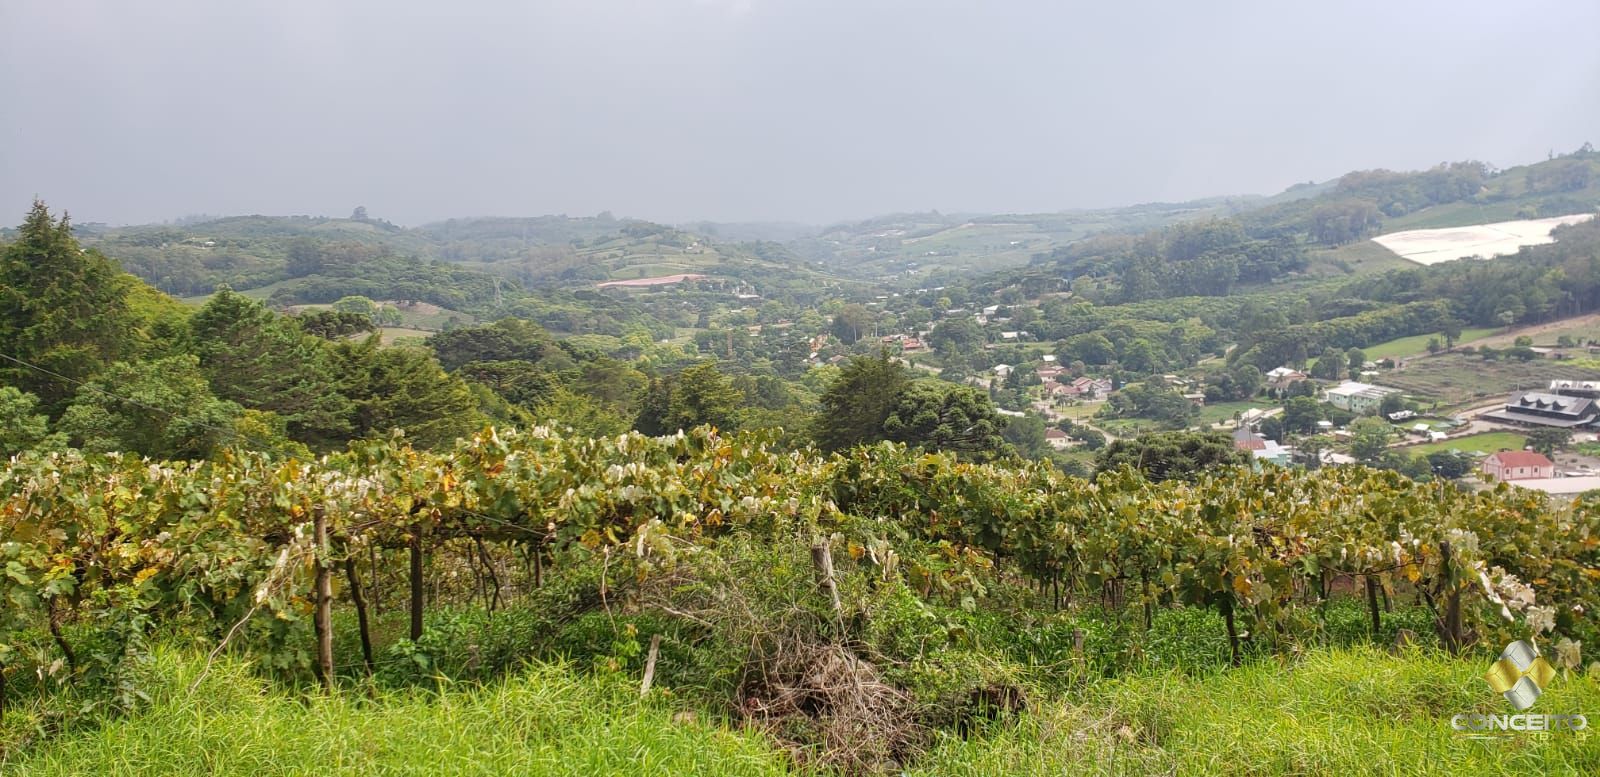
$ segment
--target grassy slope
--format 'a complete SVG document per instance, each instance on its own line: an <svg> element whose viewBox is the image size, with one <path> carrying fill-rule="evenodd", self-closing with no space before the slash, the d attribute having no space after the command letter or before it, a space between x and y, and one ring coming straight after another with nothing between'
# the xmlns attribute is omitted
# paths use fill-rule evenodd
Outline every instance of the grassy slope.
<svg viewBox="0 0 1600 777"><path fill-rule="evenodd" d="M1372 346L1363 350L1369 360L1379 360L1387 358L1403 358L1427 353L1427 344L1430 339L1437 337L1443 342L1442 334L1426 334L1400 338ZM1459 341L1461 345L1471 344L1475 341L1501 330L1487 327L1463 329Z"/></svg>
<svg viewBox="0 0 1600 777"><path fill-rule="evenodd" d="M356 691L304 700L254 679L238 663L220 662L192 696L186 690L199 671L200 659L165 652L151 669L162 679L150 709L98 729L68 735L19 762L0 764L0 772L32 775L365 774L782 774L794 770L786 756L756 734L702 719L674 720L675 705L667 695L640 702L630 679L581 677L564 667L540 665L507 682L430 694L391 691L371 700ZM1045 700L1019 721L964 739L950 735L934 744L910 773L931 775L1074 774L1348 775L1353 774L1592 774L1600 770L1600 744L1594 735L1511 736L1494 742L1469 739L1449 729L1452 714L1509 712L1482 681L1483 661L1420 653L1401 658L1373 650L1316 651L1293 665L1269 661L1199 677L1172 672L1146 674L1090 685L1078 699ZM1535 710L1553 714L1600 710L1600 681L1576 675L1554 682Z"/></svg>
<svg viewBox="0 0 1600 777"><path fill-rule="evenodd" d="M1232 421L1235 412L1242 412L1253 408L1266 409L1274 405L1270 402L1244 401L1237 401L1233 402L1224 402L1208 403L1200 409L1198 425L1203 426L1211 426L1223 421Z"/></svg>
<svg viewBox="0 0 1600 777"><path fill-rule="evenodd" d="M576 675L560 667L540 666L513 680L480 688L457 688L437 697L421 693L388 693L373 701L356 692L305 700L270 688L236 664L218 664L193 696L186 692L202 661L169 653L159 656L155 669L163 680L151 708L138 715L65 740L14 767L0 762L0 773L39 775L115 774L119 775L500 774L782 774L784 760L758 735L732 732L710 724L671 722L672 710L662 703L639 703L636 686Z"/></svg>
<svg viewBox="0 0 1600 777"><path fill-rule="evenodd" d="M1472 435L1456 439L1418 445L1404 448L1405 452L1415 455L1427 455L1438 451L1451 450L1486 454L1506 449L1521 450L1526 444L1526 437L1512 432L1492 432Z"/></svg>
<svg viewBox="0 0 1600 777"><path fill-rule="evenodd" d="M1371 651L1315 653L1289 669L1267 662L1198 680L1174 674L1142 677L1093 689L1082 706L1050 705L1017 728L991 738L947 743L921 765L923 775L1049 774L1318 775L1397 774L1505 775L1516 774L1593 774L1600 770L1600 744L1592 731L1540 741L1526 734L1497 741L1472 740L1450 729L1449 720L1456 713L1509 713L1509 707L1486 688L1478 662L1417 654L1402 659ZM1552 687L1534 710L1553 714L1579 712L1600 706L1600 687L1593 678L1576 678Z"/></svg>

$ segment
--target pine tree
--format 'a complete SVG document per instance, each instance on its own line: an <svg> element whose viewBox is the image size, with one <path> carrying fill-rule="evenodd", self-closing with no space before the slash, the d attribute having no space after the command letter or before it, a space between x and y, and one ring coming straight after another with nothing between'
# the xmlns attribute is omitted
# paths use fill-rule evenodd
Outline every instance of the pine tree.
<svg viewBox="0 0 1600 777"><path fill-rule="evenodd" d="M822 412L815 418L812 435L824 450L835 451L884 439L883 425L899 401L901 394L911 382L908 371L884 352L875 357L856 357L847 362L821 398Z"/></svg>
<svg viewBox="0 0 1600 777"><path fill-rule="evenodd" d="M349 439L353 403L339 392L328 344L304 333L292 320L276 315L262 305L223 286L189 322L195 351L200 358L200 365L216 395L250 409L274 412L284 420L290 438L323 449Z"/></svg>
<svg viewBox="0 0 1600 777"><path fill-rule="evenodd" d="M427 350L405 347L381 348L375 335L361 342L337 343L334 350L340 381L340 392L355 404L354 433L358 436L383 436L398 428L417 446L428 448L444 447L477 430L485 421L469 388L459 377L446 373Z"/></svg>
<svg viewBox="0 0 1600 777"><path fill-rule="evenodd" d="M0 252L0 352L32 367L1 358L0 379L38 397L44 409L58 413L79 382L86 381L133 349L135 333L127 299L133 281L97 250L84 251L73 236L67 215L55 221L43 201L36 201L19 231L18 239Z"/></svg>

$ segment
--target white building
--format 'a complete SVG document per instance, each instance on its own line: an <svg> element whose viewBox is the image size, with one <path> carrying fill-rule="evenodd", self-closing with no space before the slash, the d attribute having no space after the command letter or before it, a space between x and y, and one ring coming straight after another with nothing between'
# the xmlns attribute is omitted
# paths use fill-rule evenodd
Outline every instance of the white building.
<svg viewBox="0 0 1600 777"><path fill-rule="evenodd" d="M1345 381L1339 385L1324 390L1322 400L1335 407L1357 414L1365 414L1376 410L1386 396L1400 393L1399 389L1379 386L1353 381Z"/></svg>

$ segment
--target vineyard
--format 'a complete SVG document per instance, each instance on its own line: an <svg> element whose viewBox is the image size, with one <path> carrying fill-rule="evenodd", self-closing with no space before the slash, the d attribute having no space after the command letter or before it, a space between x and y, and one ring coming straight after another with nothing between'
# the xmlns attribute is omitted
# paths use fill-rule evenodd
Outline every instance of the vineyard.
<svg viewBox="0 0 1600 777"><path fill-rule="evenodd" d="M757 435L721 435L708 429L662 437L575 438L541 428L487 430L444 453L422 452L396 437L309 462L232 451L205 462L154 462L130 456L23 455L0 474L0 714L39 716L43 699L69 699L114 715L148 703L148 664L173 639L200 648L210 664L242 658L273 683L317 682L331 695L367 684L508 673L532 652L541 631L563 630L566 655L591 654L597 670L641 675L643 689L709 688L725 713L791 747L798 761L853 771L877 770L913 757L933 729L955 729L1023 709L1040 682L1065 687L1114 671L1127 655L1097 655L1097 635L1080 627L1051 632L1054 614L1098 612L1129 630L1215 628L1229 665L1264 656L1294 657L1329 641L1331 611L1357 606L1374 642L1405 620L1406 638L1450 652L1497 649L1509 639L1532 638L1565 669L1578 668L1577 643L1600 637L1589 614L1600 606L1600 500L1565 507L1505 486L1477 493L1370 469L1219 471L1192 482L1151 482L1131 470L1083 480L1031 463L976 464L885 443L830 457L782 448ZM977 650L949 650L1005 633L1022 672L985 660Z"/></svg>

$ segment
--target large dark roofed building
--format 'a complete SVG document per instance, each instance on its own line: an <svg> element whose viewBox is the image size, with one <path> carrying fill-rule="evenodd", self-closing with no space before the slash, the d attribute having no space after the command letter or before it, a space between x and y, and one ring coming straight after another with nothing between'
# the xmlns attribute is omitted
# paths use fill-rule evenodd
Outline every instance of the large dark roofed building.
<svg viewBox="0 0 1600 777"><path fill-rule="evenodd" d="M1600 417L1600 408L1592 398L1568 396L1541 391L1529 391L1516 394L1508 401L1503 409L1485 414L1485 418L1511 423L1562 428L1573 428L1596 425L1597 417Z"/></svg>

